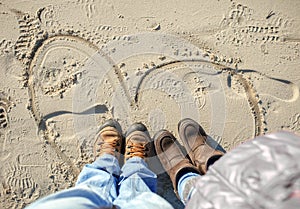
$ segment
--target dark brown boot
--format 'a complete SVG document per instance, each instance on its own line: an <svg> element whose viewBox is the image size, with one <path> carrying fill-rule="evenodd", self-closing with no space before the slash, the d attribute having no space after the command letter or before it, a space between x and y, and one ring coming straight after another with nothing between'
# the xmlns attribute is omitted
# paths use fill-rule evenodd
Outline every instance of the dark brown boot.
<svg viewBox="0 0 300 209"><path fill-rule="evenodd" d="M187 118L182 120L181 120L178 125L178 131L179 135L188 154L192 162L192 164L196 166L203 175L207 172L209 165L213 164L216 160L220 158L224 153L220 151L214 149L208 145L206 141L207 137L207 135L203 129L198 123L191 119Z"/></svg>
<svg viewBox="0 0 300 209"><path fill-rule="evenodd" d="M125 157L125 161L132 157L139 157L143 158L147 163L147 158L154 156L154 149L152 141L147 129L142 123L134 123L136 124L131 125L128 130L126 134L126 138Z"/></svg>
<svg viewBox="0 0 300 209"><path fill-rule="evenodd" d="M101 126L100 126L98 134L97 133L96 138L93 149L94 155L95 158L100 156L104 154L110 154L114 156L118 159L119 159L121 155L122 145L123 140L121 127L119 123L115 120L111 119L109 119Z"/></svg>
<svg viewBox="0 0 300 209"><path fill-rule="evenodd" d="M155 134L154 139L155 149L158 157L162 165L169 175L172 182L175 194L178 196L177 188L177 184L179 180L180 177L184 174L188 172L192 172L199 173L198 169L194 166L191 163L185 156L182 151L181 152L180 146L176 139L169 131L165 130L162 130Z"/></svg>

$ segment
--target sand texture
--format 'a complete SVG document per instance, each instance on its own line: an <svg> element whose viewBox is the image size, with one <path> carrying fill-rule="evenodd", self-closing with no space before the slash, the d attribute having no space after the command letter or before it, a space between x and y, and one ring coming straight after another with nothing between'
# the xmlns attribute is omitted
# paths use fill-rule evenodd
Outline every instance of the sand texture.
<svg viewBox="0 0 300 209"><path fill-rule="evenodd" d="M0 208L14 209L21 208L43 196L73 186L81 169L85 164L93 161L93 147L98 126L107 119L113 117L119 121L124 131L134 122L142 122L146 124L152 137L161 128L169 129L178 138L177 124L180 119L190 117L201 123L211 138L219 142L227 152L252 137L284 129L300 133L300 101L299 97L300 75L300 12L300 1L294 0L237 1L229 0L152 1L82 0L33 1L1 0L0 5L0 175ZM169 180L155 157L150 165L159 176L158 193L162 195L177 208L184 208L176 198Z"/></svg>

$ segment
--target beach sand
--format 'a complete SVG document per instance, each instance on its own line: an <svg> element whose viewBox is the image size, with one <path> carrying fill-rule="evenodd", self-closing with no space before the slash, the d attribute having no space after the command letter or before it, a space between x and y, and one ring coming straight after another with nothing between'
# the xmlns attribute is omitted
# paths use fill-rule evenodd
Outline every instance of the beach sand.
<svg viewBox="0 0 300 209"><path fill-rule="evenodd" d="M43 196L74 186L79 172L85 164L93 161L93 147L98 127L107 119L114 118L121 123L124 133L133 122L143 122L148 128L152 137L161 128L170 130L178 139L177 124L179 120L188 117L192 118L200 123L213 140L221 144L225 150L229 151L247 140L260 135L281 130L287 130L300 133L300 102L299 96L300 76L300 46L300 1L291 0L239 1L228 0L152 1L80 0L34 1L1 0L0 5L0 149L0 208L21 208ZM172 203L175 208L184 208L173 192L171 182L157 160L153 158L151 166L158 175L158 193Z"/></svg>

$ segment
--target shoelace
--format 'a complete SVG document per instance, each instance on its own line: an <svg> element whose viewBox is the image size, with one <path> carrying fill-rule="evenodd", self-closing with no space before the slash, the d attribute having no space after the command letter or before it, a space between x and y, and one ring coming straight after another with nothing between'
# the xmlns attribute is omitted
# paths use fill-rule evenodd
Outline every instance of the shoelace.
<svg viewBox="0 0 300 209"><path fill-rule="evenodd" d="M130 144L126 146L126 159L128 159L135 156L140 157L144 159L147 155L146 153L147 149L146 144Z"/></svg>
<svg viewBox="0 0 300 209"><path fill-rule="evenodd" d="M103 133L98 136L103 138L107 137L109 138L101 141L96 144L100 146L99 147L97 150L100 156L103 153L108 153L114 155L116 150L116 147L119 146L120 146L119 140L119 136L118 135L113 133L107 134ZM119 151L118 149L117 151Z"/></svg>

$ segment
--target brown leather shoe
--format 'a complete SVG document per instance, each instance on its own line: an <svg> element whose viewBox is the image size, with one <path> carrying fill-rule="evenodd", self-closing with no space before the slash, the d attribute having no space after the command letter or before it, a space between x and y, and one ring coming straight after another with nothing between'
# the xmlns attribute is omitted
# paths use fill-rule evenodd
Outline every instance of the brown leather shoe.
<svg viewBox="0 0 300 209"><path fill-rule="evenodd" d="M154 150L152 141L147 129L142 123L136 123L132 125L131 125L128 130L126 134L126 138L125 157L125 161L133 157L140 157L146 160L147 163L147 158L154 156L154 154L153 150Z"/></svg>
<svg viewBox="0 0 300 209"><path fill-rule="evenodd" d="M204 174L207 172L209 165L210 165L215 161L221 157L224 153L220 151L214 149L208 145L206 141L207 137L207 135L204 130L198 123L191 119L187 118L182 120L181 120L178 125L178 131L179 135L188 154L191 160L193 165L195 165L202 174Z"/></svg>
<svg viewBox="0 0 300 209"><path fill-rule="evenodd" d="M96 135L96 139L93 147L94 157L96 158L104 154L110 154L114 156L118 159L120 158L122 148L122 144L123 140L121 127L119 123L115 120L112 119L108 119L102 126L100 126L98 134Z"/></svg>
<svg viewBox="0 0 300 209"><path fill-rule="evenodd" d="M177 184L179 180L180 177L187 172L192 172L199 173L198 169L194 166L191 163L185 156L182 151L181 152L180 146L176 139L169 131L165 130L162 130L155 134L154 139L155 148L158 158L159 158L162 165L169 175L172 182L175 194L178 196L177 188Z"/></svg>

